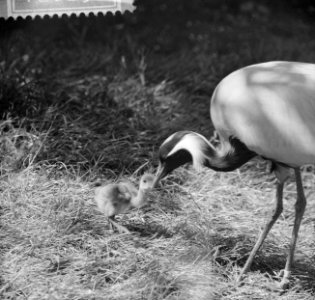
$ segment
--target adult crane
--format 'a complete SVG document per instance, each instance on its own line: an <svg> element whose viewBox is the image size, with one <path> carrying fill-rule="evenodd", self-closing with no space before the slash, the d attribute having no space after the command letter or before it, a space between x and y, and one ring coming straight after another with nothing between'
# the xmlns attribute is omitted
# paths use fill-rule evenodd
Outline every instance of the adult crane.
<svg viewBox="0 0 315 300"><path fill-rule="evenodd" d="M204 166L217 171L233 171L257 155L270 160L277 180L276 187L276 204L275 209L266 224L250 254L240 274L240 279L249 270L256 254L262 245L268 233L283 210L283 189L285 181L289 178L290 169L294 169L297 189L297 198L295 206L295 217L291 241L288 255L280 286L285 289L288 285L299 230L306 204L306 199L304 194L300 170L302 165L315 163L315 64L283 61L274 61L247 66L235 71L223 79L215 89L211 101L210 112L212 121L220 140L219 146L215 147L203 136L197 133L189 131L182 131L174 133L163 142L159 150L159 165L154 185L156 187L160 180L175 169L187 163L192 163L195 168L199 169Z"/></svg>

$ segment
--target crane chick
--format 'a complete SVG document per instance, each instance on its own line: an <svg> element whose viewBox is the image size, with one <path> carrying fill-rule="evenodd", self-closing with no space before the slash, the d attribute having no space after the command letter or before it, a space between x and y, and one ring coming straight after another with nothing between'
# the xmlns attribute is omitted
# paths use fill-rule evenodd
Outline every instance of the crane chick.
<svg viewBox="0 0 315 300"><path fill-rule="evenodd" d="M95 190L95 200L98 207L101 212L105 214L109 221L111 225L117 229L121 233L129 233L128 229L123 226L118 224L115 220L115 215L125 213L133 208L140 208L144 204L146 195L149 190L153 188L154 176L150 174L144 174L140 180L139 187L138 191L132 183L128 181L109 184L105 186L99 187Z"/></svg>

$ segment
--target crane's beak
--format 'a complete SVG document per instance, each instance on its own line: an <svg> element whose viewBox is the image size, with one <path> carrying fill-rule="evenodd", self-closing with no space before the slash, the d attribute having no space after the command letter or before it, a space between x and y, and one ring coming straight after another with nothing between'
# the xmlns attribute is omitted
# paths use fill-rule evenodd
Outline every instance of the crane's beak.
<svg viewBox="0 0 315 300"><path fill-rule="evenodd" d="M153 184L153 188L156 188L159 183L160 180L166 176L168 172L166 170L165 165L159 164L158 169L156 173L155 178Z"/></svg>

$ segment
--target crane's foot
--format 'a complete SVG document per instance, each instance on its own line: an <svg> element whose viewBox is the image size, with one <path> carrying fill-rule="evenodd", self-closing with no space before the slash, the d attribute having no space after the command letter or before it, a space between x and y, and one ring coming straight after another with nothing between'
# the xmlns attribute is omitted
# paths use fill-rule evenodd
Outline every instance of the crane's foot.
<svg viewBox="0 0 315 300"><path fill-rule="evenodd" d="M291 271L285 270L281 270L278 277L282 278L281 282L277 285L279 289L284 290L288 289L290 285L290 281ZM245 265L245 266L242 270L238 278L237 279L237 283L240 285L245 276L248 271L248 266Z"/></svg>
<svg viewBox="0 0 315 300"><path fill-rule="evenodd" d="M115 228L119 233L122 233L129 234L130 232L125 226L121 225L116 222L114 217L109 217L108 219L111 229L114 231Z"/></svg>
<svg viewBox="0 0 315 300"><path fill-rule="evenodd" d="M244 267L242 269L237 279L237 283L241 283L244 278L246 275L246 274L250 269L252 263L252 259L249 257L246 262Z"/></svg>
<svg viewBox="0 0 315 300"><path fill-rule="evenodd" d="M245 277L245 273L241 272L237 278L236 282L237 282L238 285L241 285L243 280Z"/></svg>
<svg viewBox="0 0 315 300"><path fill-rule="evenodd" d="M283 270L281 270L280 273L280 278L282 275L282 279L280 283L279 282L279 287L283 290L285 290L289 288L290 282L291 271Z"/></svg>

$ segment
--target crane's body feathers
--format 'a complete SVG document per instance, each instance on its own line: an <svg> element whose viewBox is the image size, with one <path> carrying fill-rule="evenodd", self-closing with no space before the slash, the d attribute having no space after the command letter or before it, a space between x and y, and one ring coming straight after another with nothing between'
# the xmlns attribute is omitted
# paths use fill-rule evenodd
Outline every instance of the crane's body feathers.
<svg viewBox="0 0 315 300"><path fill-rule="evenodd" d="M268 62L247 67L234 72L222 80L216 88L211 101L211 116L213 124L223 142L232 137L238 138L250 150L269 159L294 167L315 163L315 64L288 62Z"/></svg>
<svg viewBox="0 0 315 300"><path fill-rule="evenodd" d="M223 142L219 145L218 149L213 150L212 148L208 148L208 152L207 159L205 163L205 166L214 170L219 171L232 171L238 168L257 155L256 153L248 149L244 143L243 143L237 138L230 137L228 143L223 143Z"/></svg>

